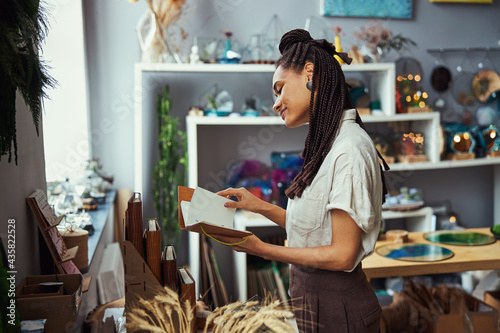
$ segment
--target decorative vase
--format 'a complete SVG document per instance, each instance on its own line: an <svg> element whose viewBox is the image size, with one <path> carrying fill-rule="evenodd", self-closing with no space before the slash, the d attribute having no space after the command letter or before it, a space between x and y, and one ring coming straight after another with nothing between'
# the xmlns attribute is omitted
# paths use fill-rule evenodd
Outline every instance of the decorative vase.
<svg viewBox="0 0 500 333"><path fill-rule="evenodd" d="M340 38L339 34L335 34L334 43L335 49L337 53L343 52L342 51L342 46L341 48ZM338 62L340 65L344 64L344 62L339 56L335 55L334 56L334 57Z"/></svg>
<svg viewBox="0 0 500 333"><path fill-rule="evenodd" d="M136 30L141 50L141 62L152 63L168 63L181 62L177 54L173 53L166 37L166 28L161 28L157 21L154 13L148 9L141 17L136 27Z"/></svg>

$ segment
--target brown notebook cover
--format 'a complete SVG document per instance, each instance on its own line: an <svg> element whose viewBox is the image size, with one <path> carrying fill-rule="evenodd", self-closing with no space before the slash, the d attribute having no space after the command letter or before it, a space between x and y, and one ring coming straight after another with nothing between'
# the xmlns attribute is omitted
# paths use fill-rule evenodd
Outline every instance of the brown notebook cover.
<svg viewBox="0 0 500 333"><path fill-rule="evenodd" d="M178 293L178 285L177 266L176 255L175 250L173 245L166 245L162 254L162 262L163 282L163 286L168 287ZM172 254L168 253L170 248L171 253Z"/></svg>
<svg viewBox="0 0 500 333"><path fill-rule="evenodd" d="M127 213L128 217L126 229L127 231L127 238L134 246L142 257L144 257L143 238L142 208L142 203L141 194L136 191L128 201L128 206Z"/></svg>
<svg viewBox="0 0 500 333"><path fill-rule="evenodd" d="M156 219L148 219L147 229L144 232L144 240L146 247L145 254L146 262L160 284L162 283L161 247L161 231L158 223ZM156 230L152 231L148 222L153 220L155 225Z"/></svg>
<svg viewBox="0 0 500 333"><path fill-rule="evenodd" d="M224 236L241 238L246 237L252 234L252 233L248 231L244 231L228 228L223 227L201 222L189 226L185 226L184 219L182 215L181 205L181 201L190 201L194 193L194 189L182 186L178 186L178 206L179 226L181 230L186 230L203 234L212 235L220 235Z"/></svg>
<svg viewBox="0 0 500 333"><path fill-rule="evenodd" d="M195 282L187 268L183 267L179 267L177 271L178 273L179 281L180 289L179 287L180 295L180 300L183 308L186 312L187 310L185 307L185 303L187 300L190 304L190 308L193 315L193 319L191 322L191 332L196 332L196 305L195 286Z"/></svg>

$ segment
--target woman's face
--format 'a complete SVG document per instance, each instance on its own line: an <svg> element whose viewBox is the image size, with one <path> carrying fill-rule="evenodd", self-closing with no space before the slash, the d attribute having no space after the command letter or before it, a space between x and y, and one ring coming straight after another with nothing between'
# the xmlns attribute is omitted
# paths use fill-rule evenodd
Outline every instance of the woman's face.
<svg viewBox="0 0 500 333"><path fill-rule="evenodd" d="M273 108L275 112L278 112L284 121L286 126L290 128L301 126L309 122L309 108L311 93L306 87L306 83L312 79L313 67L311 63L308 62L301 73L294 72L296 71L284 69L280 66L276 69L273 78L273 89L276 99Z"/></svg>

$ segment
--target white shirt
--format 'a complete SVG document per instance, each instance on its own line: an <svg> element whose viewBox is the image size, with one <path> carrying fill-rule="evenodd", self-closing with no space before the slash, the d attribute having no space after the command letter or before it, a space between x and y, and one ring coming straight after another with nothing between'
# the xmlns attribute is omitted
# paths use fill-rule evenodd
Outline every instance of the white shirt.
<svg viewBox="0 0 500 333"><path fill-rule="evenodd" d="M332 229L331 210L340 209L348 213L355 222L362 230L361 243L353 270L363 258L373 253L374 248L380 229L382 205L382 186L378 156L371 138L356 122L356 113L354 109L344 111L338 133L328 154L324 160L311 184L306 187L301 197L288 200L286 215L286 228L289 247L314 247L331 245L332 239Z"/></svg>

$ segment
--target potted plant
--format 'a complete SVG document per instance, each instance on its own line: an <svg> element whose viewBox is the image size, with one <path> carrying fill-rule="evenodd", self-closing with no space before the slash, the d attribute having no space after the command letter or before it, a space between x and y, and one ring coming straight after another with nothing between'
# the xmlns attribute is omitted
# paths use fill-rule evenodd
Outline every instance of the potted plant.
<svg viewBox="0 0 500 333"><path fill-rule="evenodd" d="M178 193L177 189L178 185L185 185L187 170L187 134L179 129L179 119L175 116L171 114L169 86L167 85L163 93L157 99L157 113L159 130L158 135L159 160L154 169L154 202L158 215L158 220L162 227L162 236L164 244L177 244L180 236L180 230L178 224Z"/></svg>

